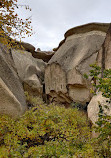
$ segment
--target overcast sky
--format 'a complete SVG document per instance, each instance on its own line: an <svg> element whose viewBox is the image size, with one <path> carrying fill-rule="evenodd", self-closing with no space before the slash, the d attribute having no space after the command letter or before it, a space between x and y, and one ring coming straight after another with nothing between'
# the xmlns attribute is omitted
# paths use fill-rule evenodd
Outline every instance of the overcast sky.
<svg viewBox="0 0 111 158"><path fill-rule="evenodd" d="M69 29L76 26L91 22L97 22L110 23L111 21L111 0L18 0L19 5L20 4L26 4L30 6L31 9L32 7L32 12L26 11L22 8L19 12L20 16L28 18L31 14L32 18L32 22L33 30L34 33L33 36L25 39L23 40L33 45L37 48L41 48L41 50L50 50L58 46L59 42L64 38L64 33Z"/></svg>

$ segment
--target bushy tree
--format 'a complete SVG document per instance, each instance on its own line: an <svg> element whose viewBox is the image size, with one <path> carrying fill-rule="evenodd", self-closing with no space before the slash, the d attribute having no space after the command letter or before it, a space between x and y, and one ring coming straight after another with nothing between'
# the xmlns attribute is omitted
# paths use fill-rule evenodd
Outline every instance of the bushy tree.
<svg viewBox="0 0 111 158"><path fill-rule="evenodd" d="M31 21L30 17L24 20L20 18L19 17L17 13L16 14L16 9L20 9L21 7L25 7L25 9L27 9L31 11L32 10L28 7L30 6L24 5L18 5L18 4L17 0L1 0L0 3L0 42L4 43L5 44L9 44L9 45L13 42L14 44L14 42L10 37L16 38L22 40L20 39L26 37L26 35L30 36L32 33Z"/></svg>
<svg viewBox="0 0 111 158"><path fill-rule="evenodd" d="M110 158L111 154L111 115L108 115L108 113L105 113L104 110L106 107L107 111L111 110L110 107L111 109L111 69L106 69L102 70L97 64L94 64L89 66L93 67L92 68L91 72L90 70L90 75L93 79L93 86L95 90L92 90L92 91L96 96L96 92L102 92L103 97L107 98L106 100L106 104L104 105L100 105L102 104L98 103L99 109L98 117L98 121L96 122L97 126L95 127L95 131L99 133L98 139L97 137L95 144L96 143L97 145L97 151L99 156L102 157L106 158ZM88 77L85 73L85 78L89 78Z"/></svg>

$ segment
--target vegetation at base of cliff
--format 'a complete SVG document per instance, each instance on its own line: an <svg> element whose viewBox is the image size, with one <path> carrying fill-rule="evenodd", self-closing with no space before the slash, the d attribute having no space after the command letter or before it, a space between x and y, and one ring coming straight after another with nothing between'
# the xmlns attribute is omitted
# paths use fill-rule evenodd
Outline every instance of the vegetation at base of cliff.
<svg viewBox="0 0 111 158"><path fill-rule="evenodd" d="M45 157L43 158L60 157L71 157L75 156L77 157L81 155L83 157L90 157L95 154L91 142L91 132L90 125L85 114L73 108L66 108L62 106L52 105L54 104L48 105L43 104L35 105L34 104L35 102L36 104L36 98L33 98L32 101L34 106L29 110L22 116L19 118L14 120L8 116L4 115L0 115L0 158L10 158L8 157L15 158L13 157L18 158L24 157L29 158ZM31 102L31 98L30 96L30 100ZM38 99L37 97L37 101L38 103Z"/></svg>
<svg viewBox="0 0 111 158"><path fill-rule="evenodd" d="M26 113L22 116L20 118L14 119L6 115L0 115L0 158L23 158L21 157L28 158L57 158L61 157L66 158L66 157L71 158L92 158L96 157L97 158L101 157L102 158L107 149L106 143L100 145L100 139L92 139L91 137L92 133L90 123L87 118L84 112L80 111L76 108L66 108L62 105L60 106L52 104L48 105L44 104L44 102L38 97L29 96L27 92L26 93L27 101L32 105Z"/></svg>

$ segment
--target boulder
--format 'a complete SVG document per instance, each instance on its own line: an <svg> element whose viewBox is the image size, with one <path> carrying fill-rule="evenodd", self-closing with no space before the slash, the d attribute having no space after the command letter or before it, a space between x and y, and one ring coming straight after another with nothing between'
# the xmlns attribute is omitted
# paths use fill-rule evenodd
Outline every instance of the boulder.
<svg viewBox="0 0 111 158"><path fill-rule="evenodd" d="M20 42L22 43L18 42L19 44L23 46L26 51L33 53L35 51L35 47L34 46L30 44L25 42Z"/></svg>
<svg viewBox="0 0 111 158"><path fill-rule="evenodd" d="M22 85L17 74L17 72L11 54L7 48L0 43L0 113L3 114L3 113L6 114L13 116L11 117L16 117L24 113L27 108L25 99L24 92Z"/></svg>
<svg viewBox="0 0 111 158"><path fill-rule="evenodd" d="M36 58L41 59L45 62L47 62L51 59L54 54L54 52L49 52L51 51L47 52L49 51L44 51L36 50L38 51L34 51L32 54L33 57Z"/></svg>
<svg viewBox="0 0 111 158"><path fill-rule="evenodd" d="M16 66L18 74L24 86L24 90L25 90L34 95L41 95L43 92L44 77L44 73L46 65L46 63L39 59L36 59L32 57L32 54L26 51L20 50L12 50L12 56Z"/></svg>
<svg viewBox="0 0 111 158"><path fill-rule="evenodd" d="M91 83L90 84L90 80L91 79L87 80L83 77L86 72L88 74L90 69L91 69L89 65L94 63L97 59L97 55L104 41L106 34L106 30L107 28L105 24L105 30L103 24L95 24L93 23L89 25L84 25L80 27L73 29L73 33L69 34L69 36L67 32L65 35L66 38L64 42L58 49L56 53L53 56L50 61L49 61L45 71L45 84L46 94L49 96L50 100L54 100L58 102L67 102L69 103L73 101L73 102L77 102L83 105L84 105L88 102L89 102L92 96L90 93Z"/></svg>
<svg viewBox="0 0 111 158"><path fill-rule="evenodd" d="M89 119L91 120L94 125L97 121L98 120L99 106L100 105L101 105L104 111L104 113L108 113L106 114L111 115L111 104L110 104L107 102L105 102L109 99L104 97L103 97L101 92L98 92L97 95L93 96L89 104L88 103L88 107L87 110ZM106 106L104 105L108 106L108 109L104 107Z"/></svg>

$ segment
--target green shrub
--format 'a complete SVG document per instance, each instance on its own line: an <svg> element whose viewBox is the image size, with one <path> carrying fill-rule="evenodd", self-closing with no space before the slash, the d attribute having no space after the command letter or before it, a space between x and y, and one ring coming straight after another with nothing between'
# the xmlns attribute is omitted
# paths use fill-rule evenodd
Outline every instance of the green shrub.
<svg viewBox="0 0 111 158"><path fill-rule="evenodd" d="M77 109L61 107L53 105L45 106L47 105L39 105L35 107L34 107L28 111L21 117L20 118L15 120L5 115L1 115L0 118L0 158L10 158L8 157L15 158L23 158L21 157L28 158L35 158L40 157L49 158L56 157L54 158L65 157L73 157L74 155L77 157L91 157L91 155L94 155L94 151L92 146L90 142L90 134L91 136L90 126L88 120L86 116L83 112L79 112Z"/></svg>
<svg viewBox="0 0 111 158"><path fill-rule="evenodd" d="M25 90L26 101L29 108L29 109L36 106L42 105L46 105L43 100L43 99L37 96L36 97L32 95L28 95L30 94L26 91Z"/></svg>

